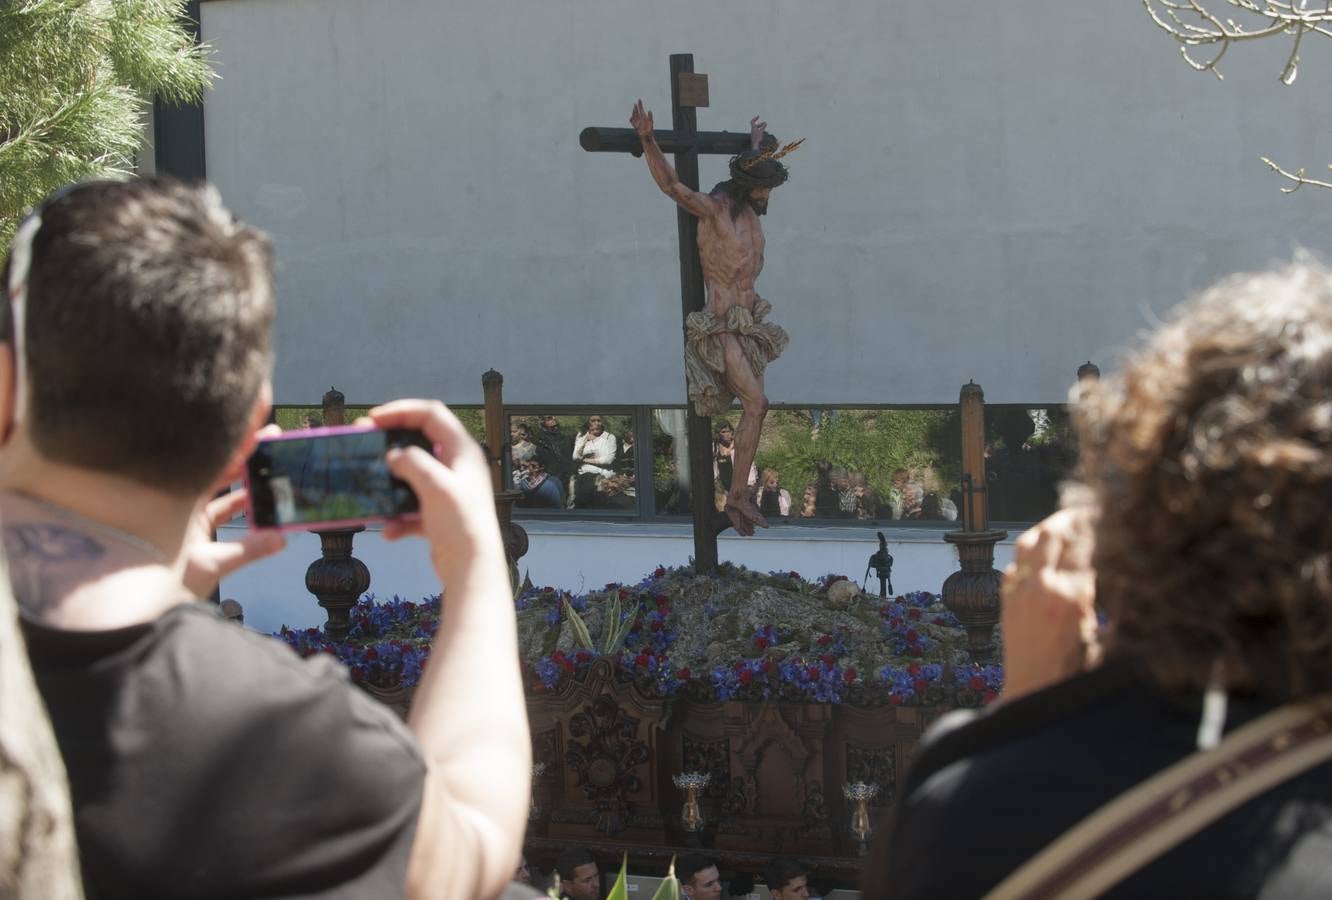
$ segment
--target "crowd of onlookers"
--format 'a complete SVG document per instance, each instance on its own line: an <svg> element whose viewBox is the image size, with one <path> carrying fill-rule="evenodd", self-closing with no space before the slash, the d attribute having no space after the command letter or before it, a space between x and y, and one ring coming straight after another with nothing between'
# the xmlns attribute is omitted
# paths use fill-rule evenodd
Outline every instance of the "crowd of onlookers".
<svg viewBox="0 0 1332 900"><path fill-rule="evenodd" d="M699 851L681 855L673 861L673 870L679 882L681 896L689 900L718 900L722 897L748 896L756 891L756 873L773 900L809 900L812 891L808 881L810 868L798 860L780 856L769 859L760 872L723 872L718 861ZM602 872L593 853L584 847L569 847L559 854L550 873L544 875L524 856L514 876L517 884L548 889L558 884L560 896L569 900L600 900L607 892L605 881L611 874ZM545 896L534 891L523 892L516 889L501 900ZM626 893L637 892L639 885L627 885Z"/></svg>
<svg viewBox="0 0 1332 900"><path fill-rule="evenodd" d="M516 505L522 508L636 511L638 507L634 436L629 427L620 436L609 431L603 415L590 414L575 431L566 430L556 415L543 413L533 419L513 418L510 424L510 456L513 488L522 494ZM821 459L816 464L815 479L807 483L796 503L776 467L752 468L744 477L762 514L770 520L794 519L911 520L954 521L958 516L958 497L944 494L932 470L897 468L885 493L876 492L865 472L838 466ZM688 485L678 483L671 436L665 434L654 450L654 463L664 470L655 481L657 513L687 513ZM734 429L726 420L716 422L713 450L714 503L720 511L733 480Z"/></svg>

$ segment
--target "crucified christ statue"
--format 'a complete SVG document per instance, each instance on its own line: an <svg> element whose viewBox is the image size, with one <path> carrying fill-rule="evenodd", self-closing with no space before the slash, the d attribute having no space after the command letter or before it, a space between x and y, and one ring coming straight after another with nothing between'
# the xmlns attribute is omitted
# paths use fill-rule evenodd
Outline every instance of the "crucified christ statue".
<svg viewBox="0 0 1332 900"><path fill-rule="evenodd" d="M693 190L682 183L655 140L652 114L639 99L629 119L641 142L649 171L662 192L699 219L697 244L707 296L706 309L687 316L685 358L690 398L699 417L724 414L738 396L742 410L735 436L733 476L723 509L738 535L752 535L756 527L767 527L747 484L768 406L763 379L765 367L785 349L790 338L781 327L764 321L772 306L756 293L754 285L764 262L764 237L759 217L766 213L770 191L786 181L789 174L777 158L797 146L793 144L778 152L777 143L757 116L751 122L751 149L730 159L730 179L719 183L709 194Z"/></svg>

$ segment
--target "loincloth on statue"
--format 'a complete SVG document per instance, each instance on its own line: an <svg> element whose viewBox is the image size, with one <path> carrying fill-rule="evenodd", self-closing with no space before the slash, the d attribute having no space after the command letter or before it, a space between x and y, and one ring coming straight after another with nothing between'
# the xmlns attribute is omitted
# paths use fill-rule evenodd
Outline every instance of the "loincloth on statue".
<svg viewBox="0 0 1332 900"><path fill-rule="evenodd" d="M762 321L771 311L771 305L759 297L751 310L733 305L721 319L706 311L691 313L686 318L685 358L689 397L699 416L721 415L730 409L735 397L725 378L725 358L723 334L731 334L736 338L755 376L762 376L768 364L782 353L789 341L789 335L780 326Z"/></svg>

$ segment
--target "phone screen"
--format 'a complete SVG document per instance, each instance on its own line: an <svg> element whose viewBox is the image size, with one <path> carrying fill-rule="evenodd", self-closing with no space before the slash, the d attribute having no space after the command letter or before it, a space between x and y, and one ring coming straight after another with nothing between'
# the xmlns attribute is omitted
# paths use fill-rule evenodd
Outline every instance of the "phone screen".
<svg viewBox="0 0 1332 900"><path fill-rule="evenodd" d="M387 449L415 444L431 452L431 443L417 430L337 429L303 435L298 434L261 441L249 460L247 470L253 526L258 528L348 524L382 520L419 512L418 500L406 483L391 476L384 457Z"/></svg>

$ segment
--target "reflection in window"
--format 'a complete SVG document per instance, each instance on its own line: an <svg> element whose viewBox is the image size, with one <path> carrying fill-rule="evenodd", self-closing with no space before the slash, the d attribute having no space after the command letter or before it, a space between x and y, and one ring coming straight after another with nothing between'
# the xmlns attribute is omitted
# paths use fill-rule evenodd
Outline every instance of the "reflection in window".
<svg viewBox="0 0 1332 900"><path fill-rule="evenodd" d="M822 407L817 409L773 409L765 421L754 466L746 474L734 471L730 449L738 416L714 417L711 449L713 496L707 500L720 510L730 480L743 477L770 523L933 523L942 527L958 527L962 505L959 413L956 407L888 409ZM661 516L690 516L692 509L685 409L652 408L650 418L651 440L638 458L633 414L592 409L576 412L514 414L509 418L513 483L524 495L517 505L523 509L577 510L626 515L639 507L637 461L651 474L650 511ZM1055 509L1058 482L1070 472L1075 454L1065 409L986 406L987 479L992 521L1036 521Z"/></svg>
<svg viewBox="0 0 1332 900"><path fill-rule="evenodd" d="M512 484L522 495L515 505L529 509L570 509L633 512L637 509L635 434L632 415L593 412L586 414L553 414L517 415L509 417Z"/></svg>
<svg viewBox="0 0 1332 900"><path fill-rule="evenodd" d="M1058 507L1058 491L1060 482L1070 476L1076 463L1076 446L1067 409L1062 407L1036 408L1005 405L987 405L985 409L986 469L991 521L1037 522Z"/></svg>

